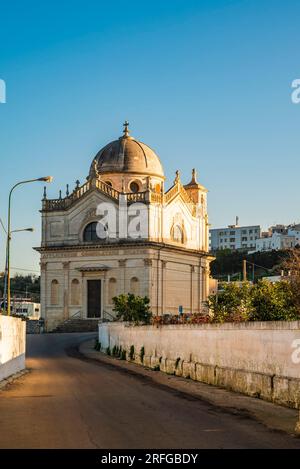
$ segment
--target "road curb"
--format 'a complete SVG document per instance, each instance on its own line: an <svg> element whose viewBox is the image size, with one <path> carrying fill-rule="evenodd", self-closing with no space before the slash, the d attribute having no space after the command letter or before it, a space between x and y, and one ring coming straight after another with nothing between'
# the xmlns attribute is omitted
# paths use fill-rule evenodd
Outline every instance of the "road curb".
<svg viewBox="0 0 300 469"><path fill-rule="evenodd" d="M7 386L20 378L28 373L29 373L30 369L26 369L9 376L0 382L0 391L5 389L6 387Z"/></svg>
<svg viewBox="0 0 300 469"><path fill-rule="evenodd" d="M140 375L146 377L155 383L161 385L179 393L183 393L214 407L221 411L250 418L255 420L271 430L279 432L286 433L295 437L300 437L300 422L298 422L298 410L285 407L266 401L256 398L248 396L204 383L183 378L153 370L135 363L118 359L107 355L94 349L95 340L89 340L81 343L78 349L79 353L87 359L117 368L121 369L135 375Z"/></svg>

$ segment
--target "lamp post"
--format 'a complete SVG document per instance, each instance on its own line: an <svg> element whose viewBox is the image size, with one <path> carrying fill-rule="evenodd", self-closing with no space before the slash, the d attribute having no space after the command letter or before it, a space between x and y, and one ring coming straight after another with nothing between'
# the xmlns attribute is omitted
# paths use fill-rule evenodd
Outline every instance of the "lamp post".
<svg viewBox="0 0 300 469"><path fill-rule="evenodd" d="M11 189L9 194L8 207L7 235L6 256L6 274L5 278L6 282L4 296L5 300L3 300L7 302L7 315L10 315L11 311L11 306L10 301L11 303L10 280L10 244L12 231L11 230L11 200L13 191L19 186L25 184L36 182L44 182L51 183L53 179L52 175L44 177L33 179L21 181L15 184ZM32 229L26 229L26 231L30 231Z"/></svg>

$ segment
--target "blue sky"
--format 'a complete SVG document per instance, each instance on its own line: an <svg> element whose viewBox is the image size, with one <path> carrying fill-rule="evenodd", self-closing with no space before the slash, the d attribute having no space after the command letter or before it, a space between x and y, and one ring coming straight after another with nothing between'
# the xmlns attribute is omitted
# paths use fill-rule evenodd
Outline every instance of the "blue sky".
<svg viewBox="0 0 300 469"><path fill-rule="evenodd" d="M7 104L0 104L0 216L6 221L7 190L18 180L50 174L56 179L47 191L53 199L68 182L72 186L77 178L84 181L94 155L103 145L120 135L124 119L130 120L132 134L154 148L161 157L169 183L173 180L175 170L180 168L183 180L188 181L192 167L198 168L199 179L209 190L209 215L213 228L229 224L239 215L241 224L260 224L265 228L274 223L300 221L299 198L299 140L300 106L291 102L291 82L300 76L299 44L300 40L299 18L300 4L298 0L206 1L194 0L136 1L24 1L0 2L0 78L7 82ZM35 184L15 192L13 211L13 228L35 226L35 234L23 233L14 236L12 262L13 267L38 270L38 255L31 250L40 243L40 202L43 185ZM2 231L0 238L1 253L0 262L4 264L4 239Z"/></svg>

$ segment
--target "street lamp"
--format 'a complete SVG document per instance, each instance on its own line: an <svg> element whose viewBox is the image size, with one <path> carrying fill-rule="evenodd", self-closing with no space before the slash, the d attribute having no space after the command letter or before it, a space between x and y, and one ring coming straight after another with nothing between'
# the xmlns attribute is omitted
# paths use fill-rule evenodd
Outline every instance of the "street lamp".
<svg viewBox="0 0 300 469"><path fill-rule="evenodd" d="M7 274L6 276L7 268L7 260L6 260L4 276L4 293L3 297L4 302L3 303L5 309L6 299L7 281ZM12 233L25 232L33 232L34 230L34 228L26 228L24 229L18 229L10 231L12 236ZM1 224L7 236L7 232L2 222L0 218L0 220ZM10 238L11 240L11 235Z"/></svg>
<svg viewBox="0 0 300 469"><path fill-rule="evenodd" d="M10 244L12 231L11 230L11 200L13 191L19 186L25 184L36 182L44 182L51 183L54 177L51 176L46 176L44 177L21 181L15 184L11 189L9 194L8 205L8 210L7 233L6 258L6 267L5 288L4 297L7 304L7 315L10 315L11 311L11 307L10 300L11 302L10 281ZM33 231L32 227L24 230L19 230L22 231ZM16 230L14 231L20 231Z"/></svg>

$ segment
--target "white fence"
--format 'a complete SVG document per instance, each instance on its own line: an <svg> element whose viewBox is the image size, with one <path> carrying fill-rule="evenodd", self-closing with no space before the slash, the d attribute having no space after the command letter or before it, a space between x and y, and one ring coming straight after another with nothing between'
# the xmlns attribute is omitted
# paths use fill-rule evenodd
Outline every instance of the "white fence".
<svg viewBox="0 0 300 469"><path fill-rule="evenodd" d="M0 314L0 381L24 369L25 367L25 355L26 333L26 323L20 319L12 317L2 316Z"/></svg>

